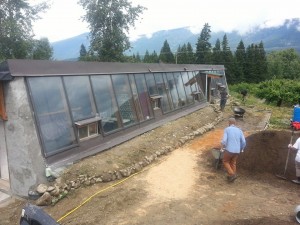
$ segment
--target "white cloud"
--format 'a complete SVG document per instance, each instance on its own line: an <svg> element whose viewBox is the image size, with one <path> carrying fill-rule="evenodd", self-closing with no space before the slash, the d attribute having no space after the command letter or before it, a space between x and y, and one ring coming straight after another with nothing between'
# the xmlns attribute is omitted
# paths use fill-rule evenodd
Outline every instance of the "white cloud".
<svg viewBox="0 0 300 225"><path fill-rule="evenodd" d="M275 0L271 1L261 0L226 0L212 0L208 1L190 0L181 1L167 0L131 0L134 6L138 4L148 8L141 16L140 20L136 22L136 28L130 30L130 38L134 39L141 35L146 35L151 36L151 34L157 31L183 27L190 27L195 33L199 33L203 27L204 23L208 23L213 31L223 30L229 32L233 30L237 30L243 33L255 26L275 26L281 23L284 19L295 18L299 18L299 0ZM35 32L38 36L44 36L48 37L50 41L58 40L73 36L88 31L87 24L83 23L79 18L85 13L81 6L77 4L77 0L53 0L53 6L44 17L43 20L36 23L34 28ZM30 0L30 2L35 2L41 0Z"/></svg>

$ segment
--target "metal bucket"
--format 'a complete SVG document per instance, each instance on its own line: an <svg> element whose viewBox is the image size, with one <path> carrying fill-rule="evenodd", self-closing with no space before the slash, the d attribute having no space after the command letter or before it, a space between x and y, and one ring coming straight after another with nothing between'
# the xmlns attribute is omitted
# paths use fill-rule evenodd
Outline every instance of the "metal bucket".
<svg viewBox="0 0 300 225"><path fill-rule="evenodd" d="M224 151L222 151L219 149L212 149L211 151L214 158L214 167L217 169L219 169L222 163L223 155L224 155Z"/></svg>

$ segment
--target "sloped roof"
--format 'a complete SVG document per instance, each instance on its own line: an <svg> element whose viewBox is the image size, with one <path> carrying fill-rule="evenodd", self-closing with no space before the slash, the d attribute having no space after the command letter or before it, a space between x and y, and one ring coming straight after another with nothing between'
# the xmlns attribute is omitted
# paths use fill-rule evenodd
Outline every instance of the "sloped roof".
<svg viewBox="0 0 300 225"><path fill-rule="evenodd" d="M223 65L213 65L191 64L175 64L153 63L130 63L108 62L94 62L72 61L60 61L38 60L26 60L10 59L5 62L1 63L0 68L0 72L8 72L13 77L26 76L43 76L66 75L81 75L104 74L136 73L163 72L167 72L194 71L205 70L209 71L214 70L223 70L225 69Z"/></svg>

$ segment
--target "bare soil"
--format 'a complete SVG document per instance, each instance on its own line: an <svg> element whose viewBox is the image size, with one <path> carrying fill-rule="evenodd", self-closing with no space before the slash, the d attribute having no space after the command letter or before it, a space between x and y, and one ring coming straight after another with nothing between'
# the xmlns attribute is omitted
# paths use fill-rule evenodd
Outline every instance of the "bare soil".
<svg viewBox="0 0 300 225"><path fill-rule="evenodd" d="M271 130L260 131L265 128L269 113L257 110L253 107L243 107L247 110L244 118L238 118L238 125L244 132L247 137L247 146L244 153L240 155L238 162L238 179L233 183L227 183L224 168L216 169L214 165L215 160L210 151L215 148L219 148L224 129L227 125L227 119L232 116L232 110L228 106L222 115L224 119L212 130L187 142L182 146L178 145L178 140L214 120L218 114L209 106L190 115L167 124L102 153L85 159L75 164L64 174L64 178L70 178L79 174L86 173L91 175L105 171L123 168L137 162L147 155L165 146L178 146L175 150L159 158L140 172L123 180L97 184L76 190L72 192L54 206L42 208L61 224L80 225L104 224L133 225L162 225L167 224L190 225L230 225L271 225L296 224L294 209L300 202L299 187L288 180L279 179L275 174L283 174L291 135L289 129L277 131ZM17 199L0 208L0 225L18 224L22 208L27 202ZM295 175L294 162L295 152L290 152L288 166L285 174L288 179L293 179ZM300 136L295 134L294 141Z"/></svg>

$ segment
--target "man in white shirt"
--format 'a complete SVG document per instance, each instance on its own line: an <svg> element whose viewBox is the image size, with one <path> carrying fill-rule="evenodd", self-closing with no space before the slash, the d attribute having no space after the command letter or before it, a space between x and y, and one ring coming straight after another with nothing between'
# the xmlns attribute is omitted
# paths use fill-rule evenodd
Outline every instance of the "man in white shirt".
<svg viewBox="0 0 300 225"><path fill-rule="evenodd" d="M300 150L299 152L300 148L300 138L298 138L294 144L295 145L289 144L288 147L289 149L296 150L297 152L295 159L295 163L296 175L297 179L296 180L292 180L293 183L300 184Z"/></svg>

